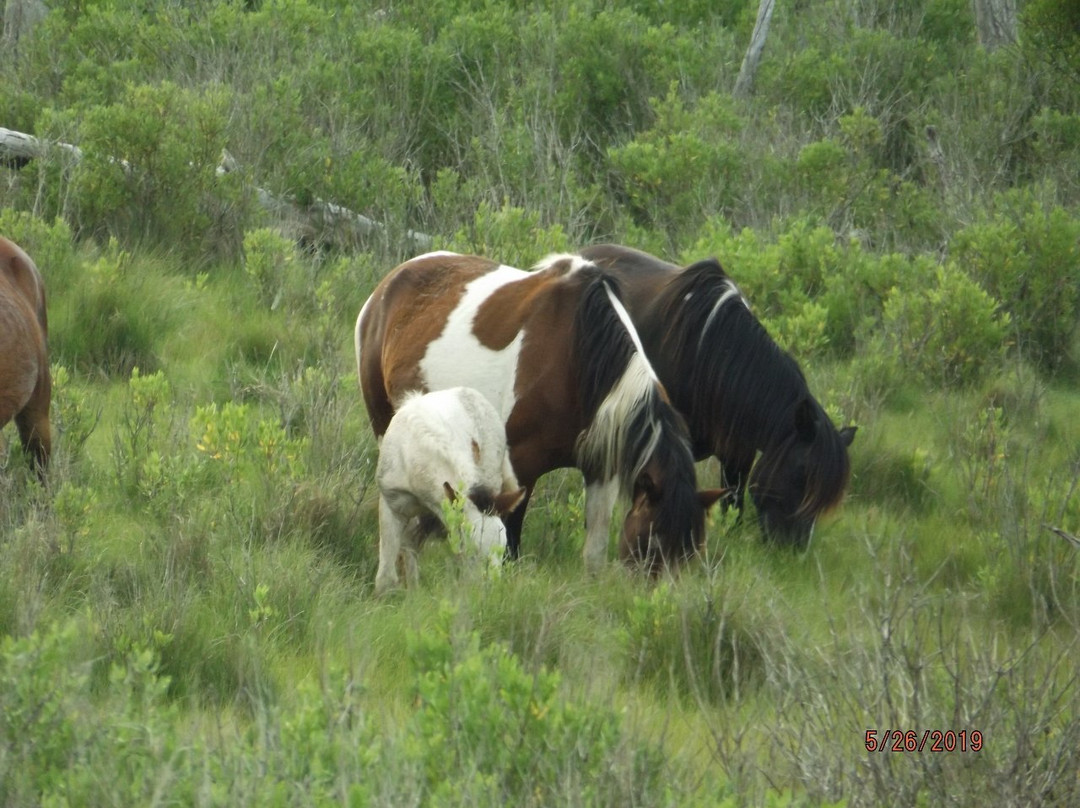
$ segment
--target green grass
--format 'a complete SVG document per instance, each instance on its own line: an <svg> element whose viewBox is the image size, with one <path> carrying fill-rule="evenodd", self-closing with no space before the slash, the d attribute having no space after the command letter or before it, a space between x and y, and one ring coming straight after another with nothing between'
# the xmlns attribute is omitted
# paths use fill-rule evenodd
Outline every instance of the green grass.
<svg viewBox="0 0 1080 808"><path fill-rule="evenodd" d="M474 696L517 680L502 653L532 682L545 671L558 676L548 709L601 733L590 741L618 774L598 801L638 788L650 804L875 802L899 795L934 802L960 788L976 801L1019 792L1035 777L1068 794L1077 738L1076 629L1080 606L1076 552L1042 524L1077 524L1075 392L1014 369L980 390L929 393L861 412L849 500L820 524L809 552L793 553L762 544L754 520L713 513L706 555L673 582L650 583L615 566L596 577L585 576L581 559L583 499L577 472L559 472L541 481L526 521L523 559L490 579L463 565L442 542L423 548L420 587L377 602L371 594L378 547L372 470L376 453L353 377L348 316L335 308L306 319L266 308L227 276L189 289L179 326L173 302L142 301L151 321L163 305L173 324L148 338L159 372L83 374L75 361L56 393L56 416L77 440L61 438L47 490L36 486L5 431L0 519L0 624L6 637L36 636L49 650L0 653L4 672L31 687L34 675L18 667L27 654L60 654L70 675L45 664L39 676L60 677L47 705L52 720L19 731L62 734L68 744L41 756L26 744L23 772L3 801L59 792L55 772L70 769L79 794L110 794L110 779L140 795L152 782L175 781L191 803L214 802L197 783L221 777L242 804L354 794L360 783L375 803L392 801L404 782L423 790L429 726L415 694L423 669L412 637L443 637L456 667L437 668ZM982 730L987 745L981 753L868 755L865 730ZM463 765L484 767L475 747L484 701L447 704L445 747ZM134 769L109 768L109 743L84 728L118 710L144 739ZM568 761L542 723L520 739L571 780L588 769ZM520 782L462 776L453 787L478 802L524 795ZM53 322L61 345L92 338L62 292ZM89 760L108 771L90 785L78 780ZM277 766L275 785L263 786L253 772ZM332 331L342 343L309 363ZM704 486L719 474L712 460L699 469ZM261 334L262 352L244 352L252 334ZM207 324L221 320L220 337L207 335ZM325 780L304 755L323 761ZM176 276L160 269L161 289ZM271 336L290 348L271 351Z"/></svg>

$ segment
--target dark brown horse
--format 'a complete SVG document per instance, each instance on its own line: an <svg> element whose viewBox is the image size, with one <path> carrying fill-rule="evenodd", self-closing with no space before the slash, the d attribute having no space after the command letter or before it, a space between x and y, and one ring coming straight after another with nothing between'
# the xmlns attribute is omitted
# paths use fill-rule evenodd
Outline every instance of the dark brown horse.
<svg viewBox="0 0 1080 808"><path fill-rule="evenodd" d="M20 247L6 238L0 237L0 428L14 418L24 450L43 479L51 448L51 433L49 419L51 384L47 347L47 325L45 289L40 275L34 263Z"/></svg>
<svg viewBox="0 0 1080 808"><path fill-rule="evenodd" d="M504 420L512 468L526 492L524 504L506 518L509 556L519 555L521 526L528 498L539 476L555 468L576 466L584 472L586 487L586 567L593 571L605 562L611 511L620 493L631 500L632 509L624 524L620 553L625 560L643 562L652 572L690 557L703 540L705 510L722 492L696 492L695 471L685 429L643 352L620 299L618 284L584 259L554 255L530 273L485 258L433 252L403 263L383 279L361 310L356 327L356 351L361 389L374 432L381 439L397 407L411 390L430 391L465 385L481 391Z"/></svg>
<svg viewBox="0 0 1080 808"><path fill-rule="evenodd" d="M714 258L681 268L639 251L615 245L597 245L581 250L579 254L619 278L625 302L649 358L677 408L687 420L696 459L716 455L741 507L746 489L754 502L764 534L781 542L806 546L819 515L840 503L850 470L847 448L854 438L855 427L837 430L810 391L796 360L778 347L752 313L748 303Z"/></svg>

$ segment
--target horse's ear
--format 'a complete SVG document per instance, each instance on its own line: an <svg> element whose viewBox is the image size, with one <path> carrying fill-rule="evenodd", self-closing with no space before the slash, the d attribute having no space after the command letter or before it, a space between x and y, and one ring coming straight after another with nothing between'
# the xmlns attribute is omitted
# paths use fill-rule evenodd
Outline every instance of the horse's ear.
<svg viewBox="0 0 1080 808"><path fill-rule="evenodd" d="M526 487L521 487L515 491L503 492L495 495L494 500L494 509L496 513L502 516L508 515L517 509L523 500L527 492Z"/></svg>
<svg viewBox="0 0 1080 808"><path fill-rule="evenodd" d="M443 485L443 489L446 495L447 499L451 502L456 502L457 498L457 493L454 489L449 482L444 481Z"/></svg>
<svg viewBox="0 0 1080 808"><path fill-rule="evenodd" d="M795 427L797 435L804 443L812 443L817 435L818 425L818 417L811 399L805 397L795 409Z"/></svg>
<svg viewBox="0 0 1080 808"><path fill-rule="evenodd" d="M650 501L654 501L658 499L660 495L660 491L648 470L642 470L635 481L632 499L633 498L636 502L640 496L644 496Z"/></svg>
<svg viewBox="0 0 1080 808"><path fill-rule="evenodd" d="M857 426L852 425L852 426L845 427L838 431L842 441L845 446L849 447L851 446L857 430Z"/></svg>
<svg viewBox="0 0 1080 808"><path fill-rule="evenodd" d="M733 489L729 488L720 488L716 489L699 490L697 493L699 501L706 513L714 504L722 499L728 498L733 495Z"/></svg>

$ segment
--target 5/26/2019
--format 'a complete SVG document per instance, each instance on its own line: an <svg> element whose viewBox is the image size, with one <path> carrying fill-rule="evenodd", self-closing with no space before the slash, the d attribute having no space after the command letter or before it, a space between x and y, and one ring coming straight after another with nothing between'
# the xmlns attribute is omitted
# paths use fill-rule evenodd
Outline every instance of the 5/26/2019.
<svg viewBox="0 0 1080 808"><path fill-rule="evenodd" d="M867 729L865 739L865 746L868 752L980 752L983 747L983 733L979 730L942 730L938 729L921 731L893 729L879 730Z"/></svg>

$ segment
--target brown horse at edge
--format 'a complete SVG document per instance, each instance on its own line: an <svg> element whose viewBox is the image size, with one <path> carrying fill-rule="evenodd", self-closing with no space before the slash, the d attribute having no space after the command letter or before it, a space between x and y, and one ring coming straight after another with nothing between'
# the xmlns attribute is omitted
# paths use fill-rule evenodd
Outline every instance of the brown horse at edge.
<svg viewBox="0 0 1080 808"><path fill-rule="evenodd" d="M14 418L24 450L40 478L44 479L51 449L51 431L49 419L51 396L51 381L47 342L46 294L43 282L37 267L25 251L8 239L0 237L0 429Z"/></svg>

